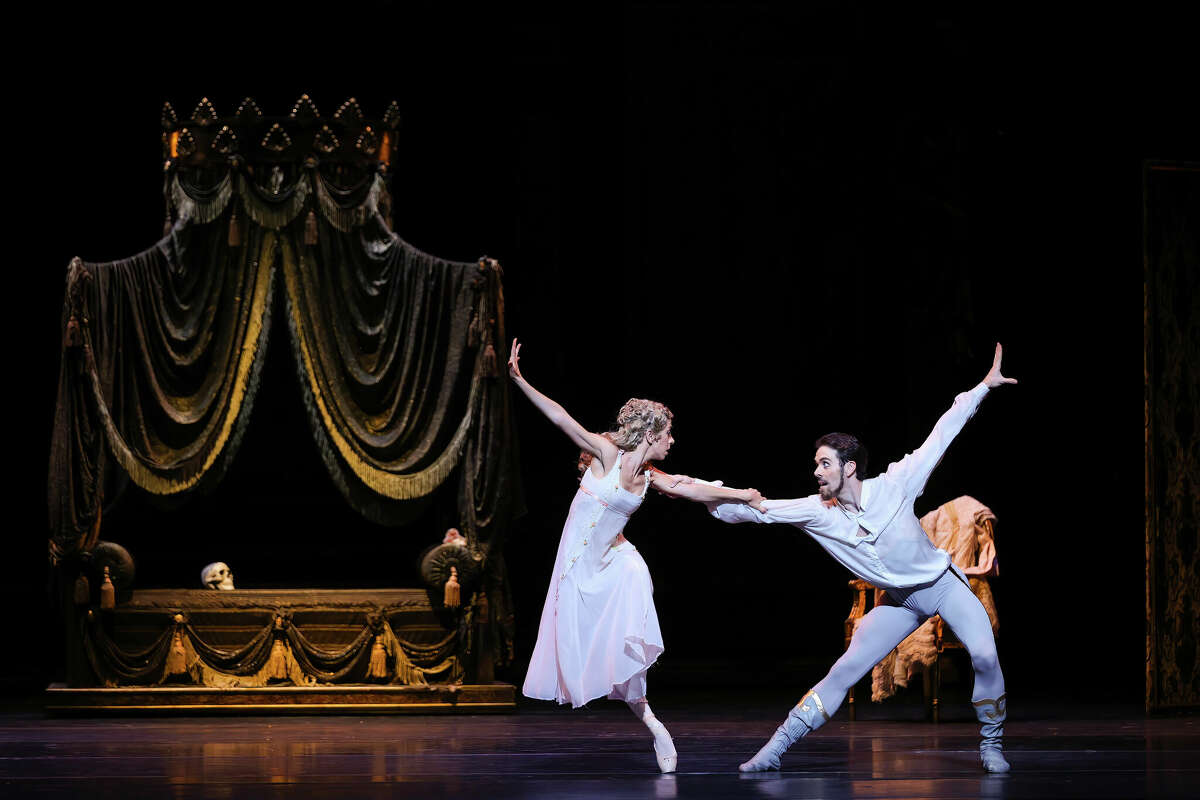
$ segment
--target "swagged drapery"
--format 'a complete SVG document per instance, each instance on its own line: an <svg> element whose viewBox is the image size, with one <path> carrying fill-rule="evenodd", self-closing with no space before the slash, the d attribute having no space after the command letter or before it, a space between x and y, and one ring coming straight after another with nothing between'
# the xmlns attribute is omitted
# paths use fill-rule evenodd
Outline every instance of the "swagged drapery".
<svg viewBox="0 0 1200 800"><path fill-rule="evenodd" d="M428 496L457 472L460 526L474 552L484 556L522 506L506 381L500 377L504 360L503 295L499 266L493 261L453 262L422 253L392 233L385 219L391 202L382 175L326 174L313 162L289 175L279 168L264 176L235 161L203 186L180 174L168 174L165 191L177 218L161 242L132 258L106 263L71 261L63 317L63 350L49 474L50 550L55 561L88 551L98 538L102 504L128 481L160 497L181 497L216 484L235 454L253 405L271 322L272 292L285 291L287 324L313 435L332 479L355 510L376 522L394 525L406 520L413 501Z"/></svg>
<svg viewBox="0 0 1200 800"><path fill-rule="evenodd" d="M352 640L338 647L320 646L305 635L290 611L280 610L268 616L264 625L245 643L221 646L211 643L186 613L161 614L161 632L148 644L130 649L119 644L95 612L79 616L79 631L85 657L100 684L109 687L128 685L154 685L177 679L208 687L254 687L282 680L301 685L372 681L409 685L428 685L430 681L456 682L464 679L462 628L471 628L471 610L466 610L460 630L453 630L441 640L427 643L409 639L398 633L395 626L403 612L399 608L378 608L365 615L364 623Z"/></svg>
<svg viewBox="0 0 1200 800"><path fill-rule="evenodd" d="M98 535L102 500L129 480L157 495L170 495L196 489L203 478L217 479L236 450L247 420L261 367L271 305L272 260L267 231L251 230L243 248L230 248L218 227L182 224L154 247L131 258L106 264L88 264L75 258L68 269L63 346L50 466L51 556L56 559L91 549Z"/></svg>

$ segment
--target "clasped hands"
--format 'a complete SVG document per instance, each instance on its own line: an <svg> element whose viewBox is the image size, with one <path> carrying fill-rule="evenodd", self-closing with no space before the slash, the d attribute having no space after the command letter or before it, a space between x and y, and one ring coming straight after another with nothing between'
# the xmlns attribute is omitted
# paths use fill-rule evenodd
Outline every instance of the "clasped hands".
<svg viewBox="0 0 1200 800"><path fill-rule="evenodd" d="M740 490L732 490L737 492L740 500L758 511L766 511L762 504L766 499L758 490L751 488ZM667 489L673 489L682 484L694 484L697 480L690 476L679 474L672 474L667 477ZM718 480L714 485L722 485Z"/></svg>

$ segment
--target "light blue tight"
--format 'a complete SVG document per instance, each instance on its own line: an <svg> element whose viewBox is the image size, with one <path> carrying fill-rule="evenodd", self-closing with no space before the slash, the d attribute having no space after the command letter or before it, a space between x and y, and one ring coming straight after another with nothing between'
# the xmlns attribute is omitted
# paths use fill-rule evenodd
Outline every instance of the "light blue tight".
<svg viewBox="0 0 1200 800"><path fill-rule="evenodd" d="M913 588L888 590L889 600L895 605L878 605L865 615L854 634L848 649L813 690L822 700L826 714L832 716L854 684L930 616L939 613L969 653L975 673L973 701L994 700L1003 696L1005 691L989 617L982 605L966 584L952 570L948 570L933 583Z"/></svg>

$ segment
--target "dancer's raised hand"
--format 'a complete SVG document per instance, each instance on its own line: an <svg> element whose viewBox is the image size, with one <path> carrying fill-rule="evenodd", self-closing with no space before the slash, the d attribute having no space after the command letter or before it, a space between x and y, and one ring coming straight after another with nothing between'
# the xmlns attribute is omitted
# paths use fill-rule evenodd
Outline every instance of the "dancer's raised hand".
<svg viewBox="0 0 1200 800"><path fill-rule="evenodd" d="M1001 385L1008 384L1017 384L1017 380L1005 377L1001 372L1002 347L1000 343L997 343L995 351L994 361L989 372L985 377L983 382L989 389L993 389Z"/></svg>
<svg viewBox="0 0 1200 800"><path fill-rule="evenodd" d="M541 413L568 436L581 450L599 458L605 475L615 460L618 450L612 442L600 435L588 431L569 415L561 405L538 391L525 380L520 371L519 362L520 343L514 337L508 361L509 374L519 388Z"/></svg>
<svg viewBox="0 0 1200 800"><path fill-rule="evenodd" d="M515 337L510 351L510 356L508 360L509 373L511 378L518 380L523 378L519 369L519 355L520 345Z"/></svg>
<svg viewBox="0 0 1200 800"><path fill-rule="evenodd" d="M749 498L746 502L750 507L761 512L765 512L766 510L762 504L765 499L761 493L758 490L750 488L745 491L749 492Z"/></svg>

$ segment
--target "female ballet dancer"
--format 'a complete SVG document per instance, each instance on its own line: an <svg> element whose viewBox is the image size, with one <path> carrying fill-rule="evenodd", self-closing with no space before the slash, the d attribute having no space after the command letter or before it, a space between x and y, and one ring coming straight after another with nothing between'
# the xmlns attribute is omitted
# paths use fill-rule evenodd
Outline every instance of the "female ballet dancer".
<svg viewBox="0 0 1200 800"><path fill-rule="evenodd" d="M674 441L671 436L672 413L661 403L633 398L620 409L616 429L606 435L588 432L557 403L534 389L522 376L519 367L519 343L514 339L508 364L511 378L532 403L583 451L592 455L564 525L535 645L523 689L525 696L580 706L600 696L624 701L652 733L657 761L662 773L674 772L678 756L670 735L646 703L646 672L664 648L652 596L653 588L646 563L622 534L626 522L643 501L648 486L672 497L683 497L700 502L743 502L758 507L762 495L753 489L735 490L650 470L647 462L664 459Z"/></svg>

